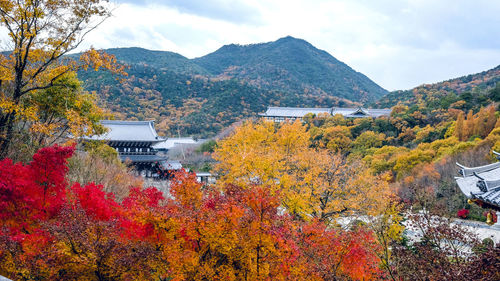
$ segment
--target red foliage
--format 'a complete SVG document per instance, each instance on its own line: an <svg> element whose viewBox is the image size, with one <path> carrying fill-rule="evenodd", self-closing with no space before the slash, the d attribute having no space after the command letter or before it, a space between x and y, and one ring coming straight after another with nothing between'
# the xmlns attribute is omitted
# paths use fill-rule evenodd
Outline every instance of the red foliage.
<svg viewBox="0 0 500 281"><path fill-rule="evenodd" d="M248 187L226 186L223 192L205 187L198 183L194 175L183 172L177 173L171 184L171 196L166 198L155 188L132 188L128 197L117 203L113 194L104 192L102 186L92 183L82 186L78 182L69 187L64 177L67 170L66 159L71 156L74 148L54 146L40 150L28 165L16 164L7 159L0 161L0 223L0 271L15 279L28 273L31 279L51 280L60 279L117 280L145 280L167 278L178 280L246 279L251 280L326 280L342 278L357 280L373 280L379 273L376 256L377 246L371 232L360 228L351 231L329 228L319 221L308 222L296 220L280 210L280 194L270 194L268 188L257 186Z"/></svg>
<svg viewBox="0 0 500 281"><path fill-rule="evenodd" d="M0 161L0 201L0 221L9 232L21 235L21 230L25 235L29 235L36 227L40 221L46 220L54 216L66 201L66 182L64 177L67 170L66 163L66 159L72 155L74 147L65 147L55 146L41 149L33 156L33 161L26 165L19 163L14 164L10 159L5 159Z"/></svg>
<svg viewBox="0 0 500 281"><path fill-rule="evenodd" d="M457 212L457 216L463 219L466 219L467 218L469 214L469 210L465 209L461 209Z"/></svg>
<svg viewBox="0 0 500 281"><path fill-rule="evenodd" d="M136 187L131 189L128 197L123 200L122 205L126 208L130 209L131 208L140 206L155 207L159 207L160 202L165 199L162 193L157 189L152 187L144 189L138 188Z"/></svg>
<svg viewBox="0 0 500 281"><path fill-rule="evenodd" d="M120 205L116 202L113 194L104 192L102 186L91 183L86 185L82 187L79 183L75 183L71 188L71 190L77 202L83 209L87 215L95 219L103 221L108 221L112 219L120 217Z"/></svg>
<svg viewBox="0 0 500 281"><path fill-rule="evenodd" d="M378 249L375 239L371 232L359 227L351 231L328 229L321 222L317 221L303 226L302 232L299 238L300 248L302 263L307 265L308 275L323 280L330 280L340 276L347 277L352 280L371 280L376 278L380 273L378 266L378 259L375 254Z"/></svg>
<svg viewBox="0 0 500 281"><path fill-rule="evenodd" d="M155 236L155 215L163 211L160 203L165 200L163 194L155 188L151 187L146 189L136 188L131 189L128 197L123 200L122 205L126 214L122 219L121 223L125 231L123 235L131 239L148 240L157 241L157 236Z"/></svg>

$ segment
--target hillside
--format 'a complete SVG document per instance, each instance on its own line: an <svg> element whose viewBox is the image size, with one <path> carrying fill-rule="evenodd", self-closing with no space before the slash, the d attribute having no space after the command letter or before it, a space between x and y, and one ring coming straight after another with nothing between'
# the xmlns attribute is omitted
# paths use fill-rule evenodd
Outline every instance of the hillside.
<svg viewBox="0 0 500 281"><path fill-rule="evenodd" d="M235 78L243 80L259 87L277 89L282 91L299 93L308 92L314 95L332 95L359 102L373 101L388 92L363 75L355 71L344 63L339 61L328 53L318 49L306 41L288 36L273 42L248 45L227 45L210 54L193 60L199 65L205 68L212 74L222 79L227 78Z"/></svg>
<svg viewBox="0 0 500 281"><path fill-rule="evenodd" d="M157 130L166 136L176 135L178 124L183 134L205 137L214 135L222 129L238 121L254 116L264 111L268 105L281 106L352 106L352 102L331 96L319 97L301 95L290 93L285 95L280 91L260 89L238 80L234 79L219 81L200 76L187 75L143 65L132 65L128 70L129 76L121 83L107 73L101 72L83 72L78 75L83 80L87 89L98 93L101 105L112 112L117 119L136 119L140 120L153 119L157 121ZM192 108L187 112L190 103L198 103L199 107ZM183 117L177 120L177 116Z"/></svg>
<svg viewBox="0 0 500 281"><path fill-rule="evenodd" d="M156 51L133 47L131 48L119 48L105 49L106 53L114 55L121 63L132 65L141 65L153 67L162 70L168 70L177 73L192 74L190 75L201 74L209 74L206 70L187 58L177 53L165 51Z"/></svg>
<svg viewBox="0 0 500 281"><path fill-rule="evenodd" d="M315 48L304 40L287 37L273 42L244 46L228 45L207 56L191 60L172 52L154 51L138 48L120 48L104 50L128 66L128 76L122 84L106 73L79 72L79 78L83 80L87 90L96 92L100 97L102 106L110 110L120 119L156 119L159 132L168 135L177 134L177 125L183 134L205 137L216 134L219 130L235 122L254 116L265 110L267 106L296 106L323 107L356 105L375 100L387 92L367 78L325 52Z"/></svg>
<svg viewBox="0 0 500 281"><path fill-rule="evenodd" d="M405 105L415 105L422 104L424 100L427 103L441 103L445 106L451 106L455 101L463 100L469 106L480 106L488 104L489 94L489 90L496 86L497 83L500 82L500 65L489 70L456 78L433 84L425 84L409 90L402 90L390 92L374 104L378 107L383 108L391 107L399 103ZM495 98L491 98L496 102Z"/></svg>

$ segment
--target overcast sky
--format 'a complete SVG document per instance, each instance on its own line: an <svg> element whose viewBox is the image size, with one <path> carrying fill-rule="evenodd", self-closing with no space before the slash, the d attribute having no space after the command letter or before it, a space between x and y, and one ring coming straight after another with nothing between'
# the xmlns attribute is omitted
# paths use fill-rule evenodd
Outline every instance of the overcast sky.
<svg viewBox="0 0 500 281"><path fill-rule="evenodd" d="M500 64L500 1L494 0L299 0L113 0L114 4L113 16L87 37L85 46L93 46L97 48L124 47L136 46L150 49L174 51L190 58L199 57L214 51L223 45L232 43L245 44L274 41L288 35L304 39L318 48L325 50L338 59L346 63L356 70L363 73L383 87L389 90L412 88L421 84L436 82L489 69Z"/></svg>

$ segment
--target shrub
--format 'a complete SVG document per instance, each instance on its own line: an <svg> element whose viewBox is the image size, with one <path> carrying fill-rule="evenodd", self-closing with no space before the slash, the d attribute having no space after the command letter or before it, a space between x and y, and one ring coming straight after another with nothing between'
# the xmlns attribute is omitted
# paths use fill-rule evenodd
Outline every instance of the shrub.
<svg viewBox="0 0 500 281"><path fill-rule="evenodd" d="M457 216L463 219L466 219L467 218L469 214L469 210L465 209L461 209L457 212Z"/></svg>

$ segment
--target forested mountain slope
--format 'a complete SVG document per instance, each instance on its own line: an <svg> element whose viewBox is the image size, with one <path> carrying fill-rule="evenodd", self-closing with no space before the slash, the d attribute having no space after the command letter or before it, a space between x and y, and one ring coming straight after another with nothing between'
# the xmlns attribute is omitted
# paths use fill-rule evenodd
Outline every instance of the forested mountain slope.
<svg viewBox="0 0 500 281"><path fill-rule="evenodd" d="M131 48L114 48L105 50L106 53L113 55L121 62L130 65L141 65L153 67L162 70L172 71L176 73L181 73L193 75L200 74L205 75L209 73L206 70L187 58L179 54L173 52L148 50L141 48L133 47Z"/></svg>
<svg viewBox="0 0 500 281"><path fill-rule="evenodd" d="M283 91L299 93L303 92L315 95L333 95L355 101L372 101L386 93L386 91L362 74L355 71L344 63L339 61L328 53L318 49L306 41L288 36L273 42L241 46L232 44L224 46L215 52L194 60L199 65L221 78L236 78L244 80L260 87L278 89Z"/></svg>
<svg viewBox="0 0 500 281"><path fill-rule="evenodd" d="M216 134L221 129L237 121L254 116L265 110L267 106L292 106L323 107L360 105L366 102L375 100L387 92L362 74L353 70L324 51L319 50L303 40L287 37L274 42L242 46L228 45L207 56L191 60L173 52L154 51L138 48L122 48L105 50L127 66L128 76L121 83L105 72L79 72L79 78L83 80L87 90L96 92L100 98L101 105L110 110L120 119L156 119L159 132L170 135L179 133L204 137Z"/></svg>
<svg viewBox="0 0 500 281"><path fill-rule="evenodd" d="M462 99L467 104L466 106L471 107L475 105L483 106L491 103L487 100L491 98L494 101L500 101L500 97L489 97L492 95L487 91L496 86L500 79L500 65L492 69L478 73L464 76L433 84L425 84L409 90L404 90L394 91L381 98L376 104L380 108L391 107L399 103L406 105L414 105L421 104L425 101L429 106L438 103L445 108Z"/></svg>

